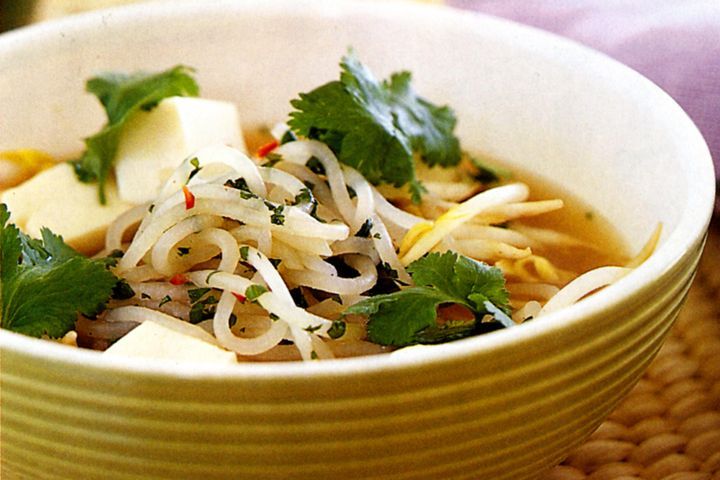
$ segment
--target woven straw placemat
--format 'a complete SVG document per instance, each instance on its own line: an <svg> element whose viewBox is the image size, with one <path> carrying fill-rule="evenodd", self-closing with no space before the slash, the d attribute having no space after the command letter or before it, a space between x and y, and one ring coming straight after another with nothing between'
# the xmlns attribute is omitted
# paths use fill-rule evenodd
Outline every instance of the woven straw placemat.
<svg viewBox="0 0 720 480"><path fill-rule="evenodd" d="M575 449L561 465L554 468L546 477L551 480L720 480L720 219L715 219L712 224L704 255L686 303L666 342L639 383L587 442Z"/></svg>

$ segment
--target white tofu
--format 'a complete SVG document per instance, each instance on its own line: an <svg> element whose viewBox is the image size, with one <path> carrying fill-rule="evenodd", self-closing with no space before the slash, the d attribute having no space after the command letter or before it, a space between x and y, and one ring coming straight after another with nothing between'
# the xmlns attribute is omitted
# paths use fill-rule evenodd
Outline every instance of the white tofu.
<svg viewBox="0 0 720 480"><path fill-rule="evenodd" d="M218 347L200 339L161 325L150 320L146 320L106 350L103 355L120 356L154 359L171 360L179 362L237 364L236 354ZM183 329L194 328L201 330L201 328L190 324L184 324Z"/></svg>
<svg viewBox="0 0 720 480"><path fill-rule="evenodd" d="M171 97L163 100L154 108L148 112L138 112L129 119L121 134L115 158L115 171L120 198L127 202L138 204L153 200L163 183L184 159L206 145L220 143L236 147L246 152L241 130L237 109L233 103L189 97Z"/></svg>
<svg viewBox="0 0 720 480"><path fill-rule="evenodd" d="M78 180L71 165L67 163L62 163L41 172L19 186L4 191L0 197L0 202L6 203L11 213L11 221L31 237L40 237L41 227L47 227L55 233L63 236L66 243L83 253L89 254L100 250L104 243L104 236L108 227L119 215L133 206L120 200L114 182L109 178L105 186L107 204L101 205L98 199L98 186L94 183L83 183Z"/></svg>

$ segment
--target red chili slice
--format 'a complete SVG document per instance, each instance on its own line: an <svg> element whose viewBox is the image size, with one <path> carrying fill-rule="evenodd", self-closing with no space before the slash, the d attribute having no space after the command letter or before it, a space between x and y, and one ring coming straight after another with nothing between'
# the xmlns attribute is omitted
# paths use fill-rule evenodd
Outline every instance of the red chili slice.
<svg viewBox="0 0 720 480"><path fill-rule="evenodd" d="M233 292L231 292L234 297L240 302L243 303L246 301L246 297L240 294Z"/></svg>
<svg viewBox="0 0 720 480"><path fill-rule="evenodd" d="M185 204L186 210L192 209L194 207L195 203L195 197L192 193L187 186L183 186L182 188L185 199Z"/></svg>
<svg viewBox="0 0 720 480"><path fill-rule="evenodd" d="M172 285L182 285L186 283L188 283L188 279L184 274L178 273L171 277L169 281Z"/></svg>
<svg viewBox="0 0 720 480"><path fill-rule="evenodd" d="M266 144L265 144L258 148L257 153L259 157L264 157L273 150L278 147L279 144L277 140L274 140L270 142Z"/></svg>

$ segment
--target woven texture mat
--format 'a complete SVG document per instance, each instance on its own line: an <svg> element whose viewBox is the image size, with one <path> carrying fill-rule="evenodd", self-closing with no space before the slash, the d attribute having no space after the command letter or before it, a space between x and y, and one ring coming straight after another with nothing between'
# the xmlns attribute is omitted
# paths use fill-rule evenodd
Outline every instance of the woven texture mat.
<svg viewBox="0 0 720 480"><path fill-rule="evenodd" d="M554 468L546 477L550 480L720 480L720 219L716 219L711 227L709 237L696 279L689 293L688 300L666 342L640 382L586 443L574 450L562 465Z"/></svg>

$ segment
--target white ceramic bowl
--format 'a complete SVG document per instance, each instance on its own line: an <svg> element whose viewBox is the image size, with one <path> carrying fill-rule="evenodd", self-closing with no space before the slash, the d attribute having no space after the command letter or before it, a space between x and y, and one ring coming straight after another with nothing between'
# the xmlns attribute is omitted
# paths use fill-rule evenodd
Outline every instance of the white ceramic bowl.
<svg viewBox="0 0 720 480"><path fill-rule="evenodd" d="M412 69L419 92L437 102L453 105L460 119L459 132L467 148L495 155L514 167L530 168L586 201L612 222L632 249L638 249L659 220L666 226L660 247L646 263L613 286L570 308L515 328L432 348L420 354L305 363L201 367L111 358L1 331L2 409L2 478L88 479L165 478L339 479L362 478L458 478L518 479L539 477L591 433L637 380L656 353L680 308L698 262L713 202L714 178L708 150L693 124L670 98L643 77L603 56L553 36L507 22L443 8L414 5L292 0L159 4L102 12L37 26L0 37L0 149L35 147L65 156L82 150L81 138L104 123L96 100L83 92L84 79L101 70L154 70L180 63L196 67L204 96L238 102L245 126L284 119L294 95L337 76L337 61L350 45L381 76L398 69Z"/></svg>

